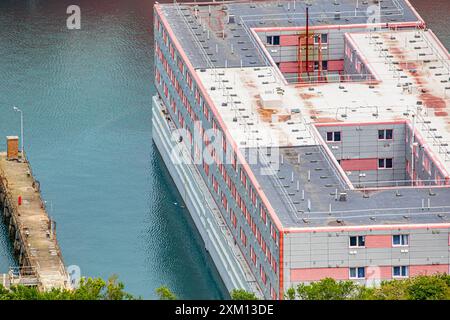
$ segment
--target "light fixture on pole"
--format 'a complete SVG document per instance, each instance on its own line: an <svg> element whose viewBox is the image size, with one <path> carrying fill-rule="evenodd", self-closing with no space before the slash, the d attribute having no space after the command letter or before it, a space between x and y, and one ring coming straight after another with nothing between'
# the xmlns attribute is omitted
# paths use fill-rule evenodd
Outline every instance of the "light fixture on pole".
<svg viewBox="0 0 450 320"><path fill-rule="evenodd" d="M24 158L24 136L23 119L23 114L22 110L15 106L14 105L13 110L20 113L21 121L21 154L23 160Z"/></svg>

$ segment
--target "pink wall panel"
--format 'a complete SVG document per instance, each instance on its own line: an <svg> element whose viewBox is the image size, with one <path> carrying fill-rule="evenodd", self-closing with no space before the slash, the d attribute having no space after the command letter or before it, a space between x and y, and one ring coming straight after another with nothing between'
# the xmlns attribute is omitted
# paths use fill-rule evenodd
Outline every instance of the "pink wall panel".
<svg viewBox="0 0 450 320"><path fill-rule="evenodd" d="M327 277L330 277L339 280L347 280L349 277L349 273L348 268L300 268L298 269L291 269L291 281L297 282L300 281L317 281Z"/></svg>
<svg viewBox="0 0 450 320"><path fill-rule="evenodd" d="M328 71L343 71L344 69L344 60L329 60L328 63Z"/></svg>
<svg viewBox="0 0 450 320"><path fill-rule="evenodd" d="M391 248L392 246L392 236L390 235L367 235L365 239L365 247L368 248Z"/></svg>
<svg viewBox="0 0 450 320"><path fill-rule="evenodd" d="M280 45L283 46L297 46L298 44L298 35L283 35L281 36L280 37Z"/></svg>
<svg viewBox="0 0 450 320"><path fill-rule="evenodd" d="M288 73L297 73L298 71L298 64L295 60L290 62L281 62L280 65L279 69L283 72ZM328 63L328 71L332 71L334 72L339 71L343 71L344 69L344 61L342 60L329 60ZM304 61L303 66L303 72L306 72L306 64ZM310 66L310 70L313 70L313 64L311 61L309 65Z"/></svg>
<svg viewBox="0 0 450 320"><path fill-rule="evenodd" d="M281 62L279 68L281 72L286 73L297 73L298 71L298 66L297 62Z"/></svg>
<svg viewBox="0 0 450 320"><path fill-rule="evenodd" d="M366 269L366 278L369 279L374 279L387 280L392 278L392 267L390 266L368 266Z"/></svg>
<svg viewBox="0 0 450 320"><path fill-rule="evenodd" d="M378 160L376 159L352 159L350 160L341 160L341 167L346 171L371 170L377 170L378 168Z"/></svg>
<svg viewBox="0 0 450 320"><path fill-rule="evenodd" d="M410 268L410 276L427 275L429 275L437 273L449 273L449 265L445 264L447 265L411 265Z"/></svg>

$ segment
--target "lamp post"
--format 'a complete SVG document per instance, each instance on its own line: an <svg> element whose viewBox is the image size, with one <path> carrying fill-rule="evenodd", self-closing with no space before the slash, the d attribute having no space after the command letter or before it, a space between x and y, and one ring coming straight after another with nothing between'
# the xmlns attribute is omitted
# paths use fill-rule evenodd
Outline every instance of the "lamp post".
<svg viewBox="0 0 450 320"><path fill-rule="evenodd" d="M23 124L23 114L22 110L15 106L14 108L13 106L14 111L18 112L20 113L21 121L21 151L22 159L24 159L24 141Z"/></svg>

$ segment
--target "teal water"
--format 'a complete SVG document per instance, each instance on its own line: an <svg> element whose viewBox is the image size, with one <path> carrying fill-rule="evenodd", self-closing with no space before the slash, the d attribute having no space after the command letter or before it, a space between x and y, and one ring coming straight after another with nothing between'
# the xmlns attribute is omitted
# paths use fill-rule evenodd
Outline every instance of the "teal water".
<svg viewBox="0 0 450 320"><path fill-rule="evenodd" d="M11 110L13 105L21 106L25 116L26 149L35 174L40 181L45 199L52 203L53 209L50 213L57 222L57 230L66 265L79 265L84 275L106 277L117 273L129 292L149 298L155 298L153 290L163 284L169 286L182 298L214 299L226 297L226 291L187 212L180 207L181 199L151 140L151 97L154 93L152 69L152 1L136 0L69 0L32 0L26 1L0 0L0 149L5 149L5 135L19 134L19 115ZM450 48L450 2L446 0L434 0L432 5L427 0L412 0L414 5L446 45ZM14 262L4 226L0 223L0 272L5 272ZM80 4L82 11L82 30L70 31L65 28L66 9L69 4Z"/></svg>
<svg viewBox="0 0 450 320"><path fill-rule="evenodd" d="M79 265L83 275L107 277L116 273L125 284L128 291L146 298L155 298L154 289L161 285L166 285L182 298L214 299L226 297L226 291L216 270L205 250L187 211L180 207L181 199L151 139L151 97L154 93L153 72L152 1L125 0L79 1L48 0L44 1L23 1L1 0L0 6L0 149L5 149L5 135L20 135L20 117L11 109L15 104L23 110L25 119L25 147L34 172L41 185L44 197L53 207L51 214L57 222L57 233L66 265ZM0 223L0 272L4 272L14 263L4 226ZM66 27L66 7L71 4L79 4L82 11L82 30L70 32Z"/></svg>

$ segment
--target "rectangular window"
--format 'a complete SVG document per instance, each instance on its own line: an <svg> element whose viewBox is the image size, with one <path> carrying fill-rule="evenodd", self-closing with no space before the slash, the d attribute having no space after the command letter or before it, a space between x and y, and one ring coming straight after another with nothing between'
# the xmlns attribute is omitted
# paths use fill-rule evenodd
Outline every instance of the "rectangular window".
<svg viewBox="0 0 450 320"><path fill-rule="evenodd" d="M280 36L273 36L273 45L280 45Z"/></svg>
<svg viewBox="0 0 450 320"><path fill-rule="evenodd" d="M319 44L320 41L321 43L322 44L327 44L328 42L328 34L317 34L315 35L314 36L314 43L315 45Z"/></svg>
<svg viewBox="0 0 450 320"><path fill-rule="evenodd" d="M232 214L232 223L234 228L236 229L237 225L237 218L234 212Z"/></svg>
<svg viewBox="0 0 450 320"><path fill-rule="evenodd" d="M403 277L408 277L409 273L408 266L393 266L393 270L392 271L393 277L398 278Z"/></svg>
<svg viewBox="0 0 450 320"><path fill-rule="evenodd" d="M319 69L319 61L314 61L314 71L318 71Z"/></svg>
<svg viewBox="0 0 450 320"><path fill-rule="evenodd" d="M352 247L365 247L365 236L350 236L349 241L349 246Z"/></svg>
<svg viewBox="0 0 450 320"><path fill-rule="evenodd" d="M272 300L277 300L277 296L276 292L272 287L271 290L271 294Z"/></svg>
<svg viewBox="0 0 450 320"><path fill-rule="evenodd" d="M341 140L341 133L340 131L336 131L334 132L327 132L327 142L340 142Z"/></svg>
<svg viewBox="0 0 450 320"><path fill-rule="evenodd" d="M378 168L381 169L392 169L393 167L393 159L391 158L382 158L378 160Z"/></svg>
<svg viewBox="0 0 450 320"><path fill-rule="evenodd" d="M240 236L242 243L246 248L247 245L247 237L243 229L241 227L240 232Z"/></svg>
<svg viewBox="0 0 450 320"><path fill-rule="evenodd" d="M365 277L365 267L352 267L350 268L349 269L349 278L352 279L364 279Z"/></svg>
<svg viewBox="0 0 450 320"><path fill-rule="evenodd" d="M277 236L275 228L274 229L273 225L271 225L270 230L271 235L272 239L276 242Z"/></svg>
<svg viewBox="0 0 450 320"><path fill-rule="evenodd" d="M255 267L256 267L257 263L257 259L256 254L252 246L250 246L250 253L251 259Z"/></svg>
<svg viewBox="0 0 450 320"><path fill-rule="evenodd" d="M260 210L260 215L262 219L262 220L264 223L265 225L267 222L267 214L264 208L261 205Z"/></svg>
<svg viewBox="0 0 450 320"><path fill-rule="evenodd" d="M235 155L233 153L232 158L232 166L235 171L237 170L237 159Z"/></svg>
<svg viewBox="0 0 450 320"><path fill-rule="evenodd" d="M268 36L266 37L267 43L267 44L272 45L280 45L280 36L276 36L278 35L274 36Z"/></svg>
<svg viewBox="0 0 450 320"><path fill-rule="evenodd" d="M409 244L409 235L407 234L402 234L400 235L393 235L392 240L393 247L394 246L408 246Z"/></svg>
<svg viewBox="0 0 450 320"><path fill-rule="evenodd" d="M263 266L262 268L262 263L260 266L260 273L261 279L264 284L265 286L267 282L266 273L264 271Z"/></svg>
<svg viewBox="0 0 450 320"><path fill-rule="evenodd" d="M384 130L378 130L378 139L381 140L392 140L393 138L393 129L386 129Z"/></svg>
<svg viewBox="0 0 450 320"><path fill-rule="evenodd" d="M240 179L244 187L245 189L247 185L246 182L246 177L243 169L241 167L240 175Z"/></svg>
<svg viewBox="0 0 450 320"><path fill-rule="evenodd" d="M319 44L320 39L320 35L314 35L313 39L314 37L314 44Z"/></svg>

